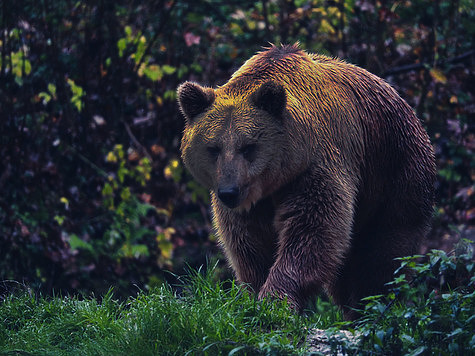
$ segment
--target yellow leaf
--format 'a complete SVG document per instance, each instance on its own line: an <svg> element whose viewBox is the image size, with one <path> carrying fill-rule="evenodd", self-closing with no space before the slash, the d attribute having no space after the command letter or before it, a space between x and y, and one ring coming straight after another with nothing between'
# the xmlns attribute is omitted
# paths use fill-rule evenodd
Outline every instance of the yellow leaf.
<svg viewBox="0 0 475 356"><path fill-rule="evenodd" d="M433 68L430 70L430 74L435 82L444 84L447 82L447 78L441 69L437 68Z"/></svg>
<svg viewBox="0 0 475 356"><path fill-rule="evenodd" d="M142 63L138 69L137 73L139 77L142 77L143 76L145 71L147 67L145 63Z"/></svg>
<svg viewBox="0 0 475 356"><path fill-rule="evenodd" d="M256 29L256 22L251 20L249 20L248 22L247 20L247 25L248 27L251 31Z"/></svg>
<svg viewBox="0 0 475 356"><path fill-rule="evenodd" d="M113 152L109 152L106 157L106 161L109 162L113 163L117 162L117 158Z"/></svg>
<svg viewBox="0 0 475 356"><path fill-rule="evenodd" d="M165 166L164 172L164 176L169 179L172 178L172 171L170 167L171 166L167 166L166 168Z"/></svg>
<svg viewBox="0 0 475 356"><path fill-rule="evenodd" d="M69 202L67 198L63 197L61 197L60 200L60 202L64 204L65 209L68 210L69 208Z"/></svg>
<svg viewBox="0 0 475 356"><path fill-rule="evenodd" d="M175 169L178 168L179 164L179 161L177 159L173 159L171 162L171 167Z"/></svg>
<svg viewBox="0 0 475 356"><path fill-rule="evenodd" d="M230 31L235 35L242 35L244 32L240 26L236 23L234 23L234 22L230 24Z"/></svg>
<svg viewBox="0 0 475 356"><path fill-rule="evenodd" d="M176 230L172 227L167 227L164 231L164 235L167 241L171 240L172 235L176 233Z"/></svg>
<svg viewBox="0 0 475 356"><path fill-rule="evenodd" d="M171 242L167 241L161 241L158 245L160 249L161 255L164 258L168 260L169 259L172 257L173 249L173 245Z"/></svg>
<svg viewBox="0 0 475 356"><path fill-rule="evenodd" d="M335 33L335 30L331 24L326 19L322 19L320 27L320 31L324 33L333 34Z"/></svg>

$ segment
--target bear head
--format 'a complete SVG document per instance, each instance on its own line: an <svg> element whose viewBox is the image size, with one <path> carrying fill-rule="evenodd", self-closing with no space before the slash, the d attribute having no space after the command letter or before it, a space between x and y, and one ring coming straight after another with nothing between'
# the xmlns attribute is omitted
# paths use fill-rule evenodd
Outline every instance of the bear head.
<svg viewBox="0 0 475 356"><path fill-rule="evenodd" d="M248 210L264 196L270 193L269 188L276 185L272 183L276 174L280 174L282 158L286 156L281 150L286 145L278 143L285 139L283 122L286 114L286 93L283 86L272 81L268 81L245 93L226 91L222 88L214 89L204 87L192 82L184 82L178 89L178 102L186 121L181 147L182 157L185 165L198 182L213 192L222 204L230 209L241 208Z"/></svg>

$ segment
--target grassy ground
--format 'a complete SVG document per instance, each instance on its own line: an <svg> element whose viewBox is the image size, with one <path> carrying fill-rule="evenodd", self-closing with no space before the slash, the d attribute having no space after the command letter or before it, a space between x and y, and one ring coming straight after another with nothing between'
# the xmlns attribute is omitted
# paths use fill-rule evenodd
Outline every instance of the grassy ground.
<svg viewBox="0 0 475 356"><path fill-rule="evenodd" d="M391 285L389 295L369 297L360 321L352 325L343 323L336 307L319 299L312 310L303 315L298 315L291 311L285 302L269 301L258 301L243 288L231 282L215 282L212 271L206 274L192 272L183 282L179 295L167 285L119 303L110 292L98 301L94 298L82 299L75 297L37 297L25 292L10 295L0 300L0 355L251 355L308 354L312 352L337 350L345 354L376 355L475 355L475 265L472 242L467 241L455 248L455 254L448 255L442 251L433 251L423 258L416 256L401 259L401 268ZM355 328L358 342L350 341L355 335L339 330L342 326ZM330 347L322 349L322 342Z"/></svg>
<svg viewBox="0 0 475 356"><path fill-rule="evenodd" d="M305 354L305 341L309 330L316 327L325 328L340 318L335 307L326 302L317 301L316 310L303 317L292 313L284 302L258 302L241 288L233 284L225 288L223 284L214 282L212 276L196 273L184 282L185 289L179 296L167 286L137 296L123 303L117 302L110 292L99 302L95 299L82 300L72 297L58 297L52 298L34 297L27 293L8 297L0 303L0 354L5 355L185 355L203 354L207 355L226 354Z"/></svg>

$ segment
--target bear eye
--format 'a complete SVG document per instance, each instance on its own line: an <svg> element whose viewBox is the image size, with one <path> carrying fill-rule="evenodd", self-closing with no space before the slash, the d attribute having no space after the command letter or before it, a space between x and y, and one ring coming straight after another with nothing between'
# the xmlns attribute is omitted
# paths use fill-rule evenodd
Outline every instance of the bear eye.
<svg viewBox="0 0 475 356"><path fill-rule="evenodd" d="M206 148L210 156L215 160L217 159L221 151L221 149L219 147L215 146L211 146Z"/></svg>
<svg viewBox="0 0 475 356"><path fill-rule="evenodd" d="M244 145L244 146L240 148L239 152L242 154L245 159L251 162L252 161L255 159L255 153L257 148L257 144L247 144L249 145Z"/></svg>

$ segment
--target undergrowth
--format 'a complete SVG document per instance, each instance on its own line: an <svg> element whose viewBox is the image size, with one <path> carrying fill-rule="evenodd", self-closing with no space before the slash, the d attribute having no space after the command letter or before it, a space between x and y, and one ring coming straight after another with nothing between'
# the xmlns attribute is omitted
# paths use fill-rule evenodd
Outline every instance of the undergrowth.
<svg viewBox="0 0 475 356"><path fill-rule="evenodd" d="M298 315L291 311L285 301L259 301L243 287L231 282L216 282L212 269L208 272L195 271L184 277L178 289L165 285L122 302L116 300L110 291L99 301L93 298L83 299L76 297L42 297L26 292L12 294L3 298L0 303L0 355L253 355L306 354L319 352L309 340L314 329L326 329L328 352L356 355L475 355L475 266L471 244L465 241L453 255L434 250L426 256L415 256L401 259L401 266L391 284L389 294L366 298L366 306L359 321L352 323L343 322L337 309L329 302L319 299L310 311L303 315ZM355 339L341 333L342 328L354 333Z"/></svg>
<svg viewBox="0 0 475 356"><path fill-rule="evenodd" d="M365 355L475 355L475 265L472 240L460 241L451 255L435 249L425 256L416 256L401 258L401 266L396 273L395 279L389 284L390 292L386 295L381 295L365 298L366 305L361 318L356 324L340 323L338 328L333 327L328 330L332 350L346 354ZM347 328L354 332L359 338L359 343L340 337L339 330L345 324Z"/></svg>
<svg viewBox="0 0 475 356"><path fill-rule="evenodd" d="M473 242L466 240L457 245L454 254L448 255L442 251L434 250L426 256L414 256L401 259L401 267L396 273L396 277L390 285L392 291L386 296L378 296L367 298L365 315L360 322L363 339L361 349L371 350L371 354L436 355L475 355L475 263L473 257Z"/></svg>

